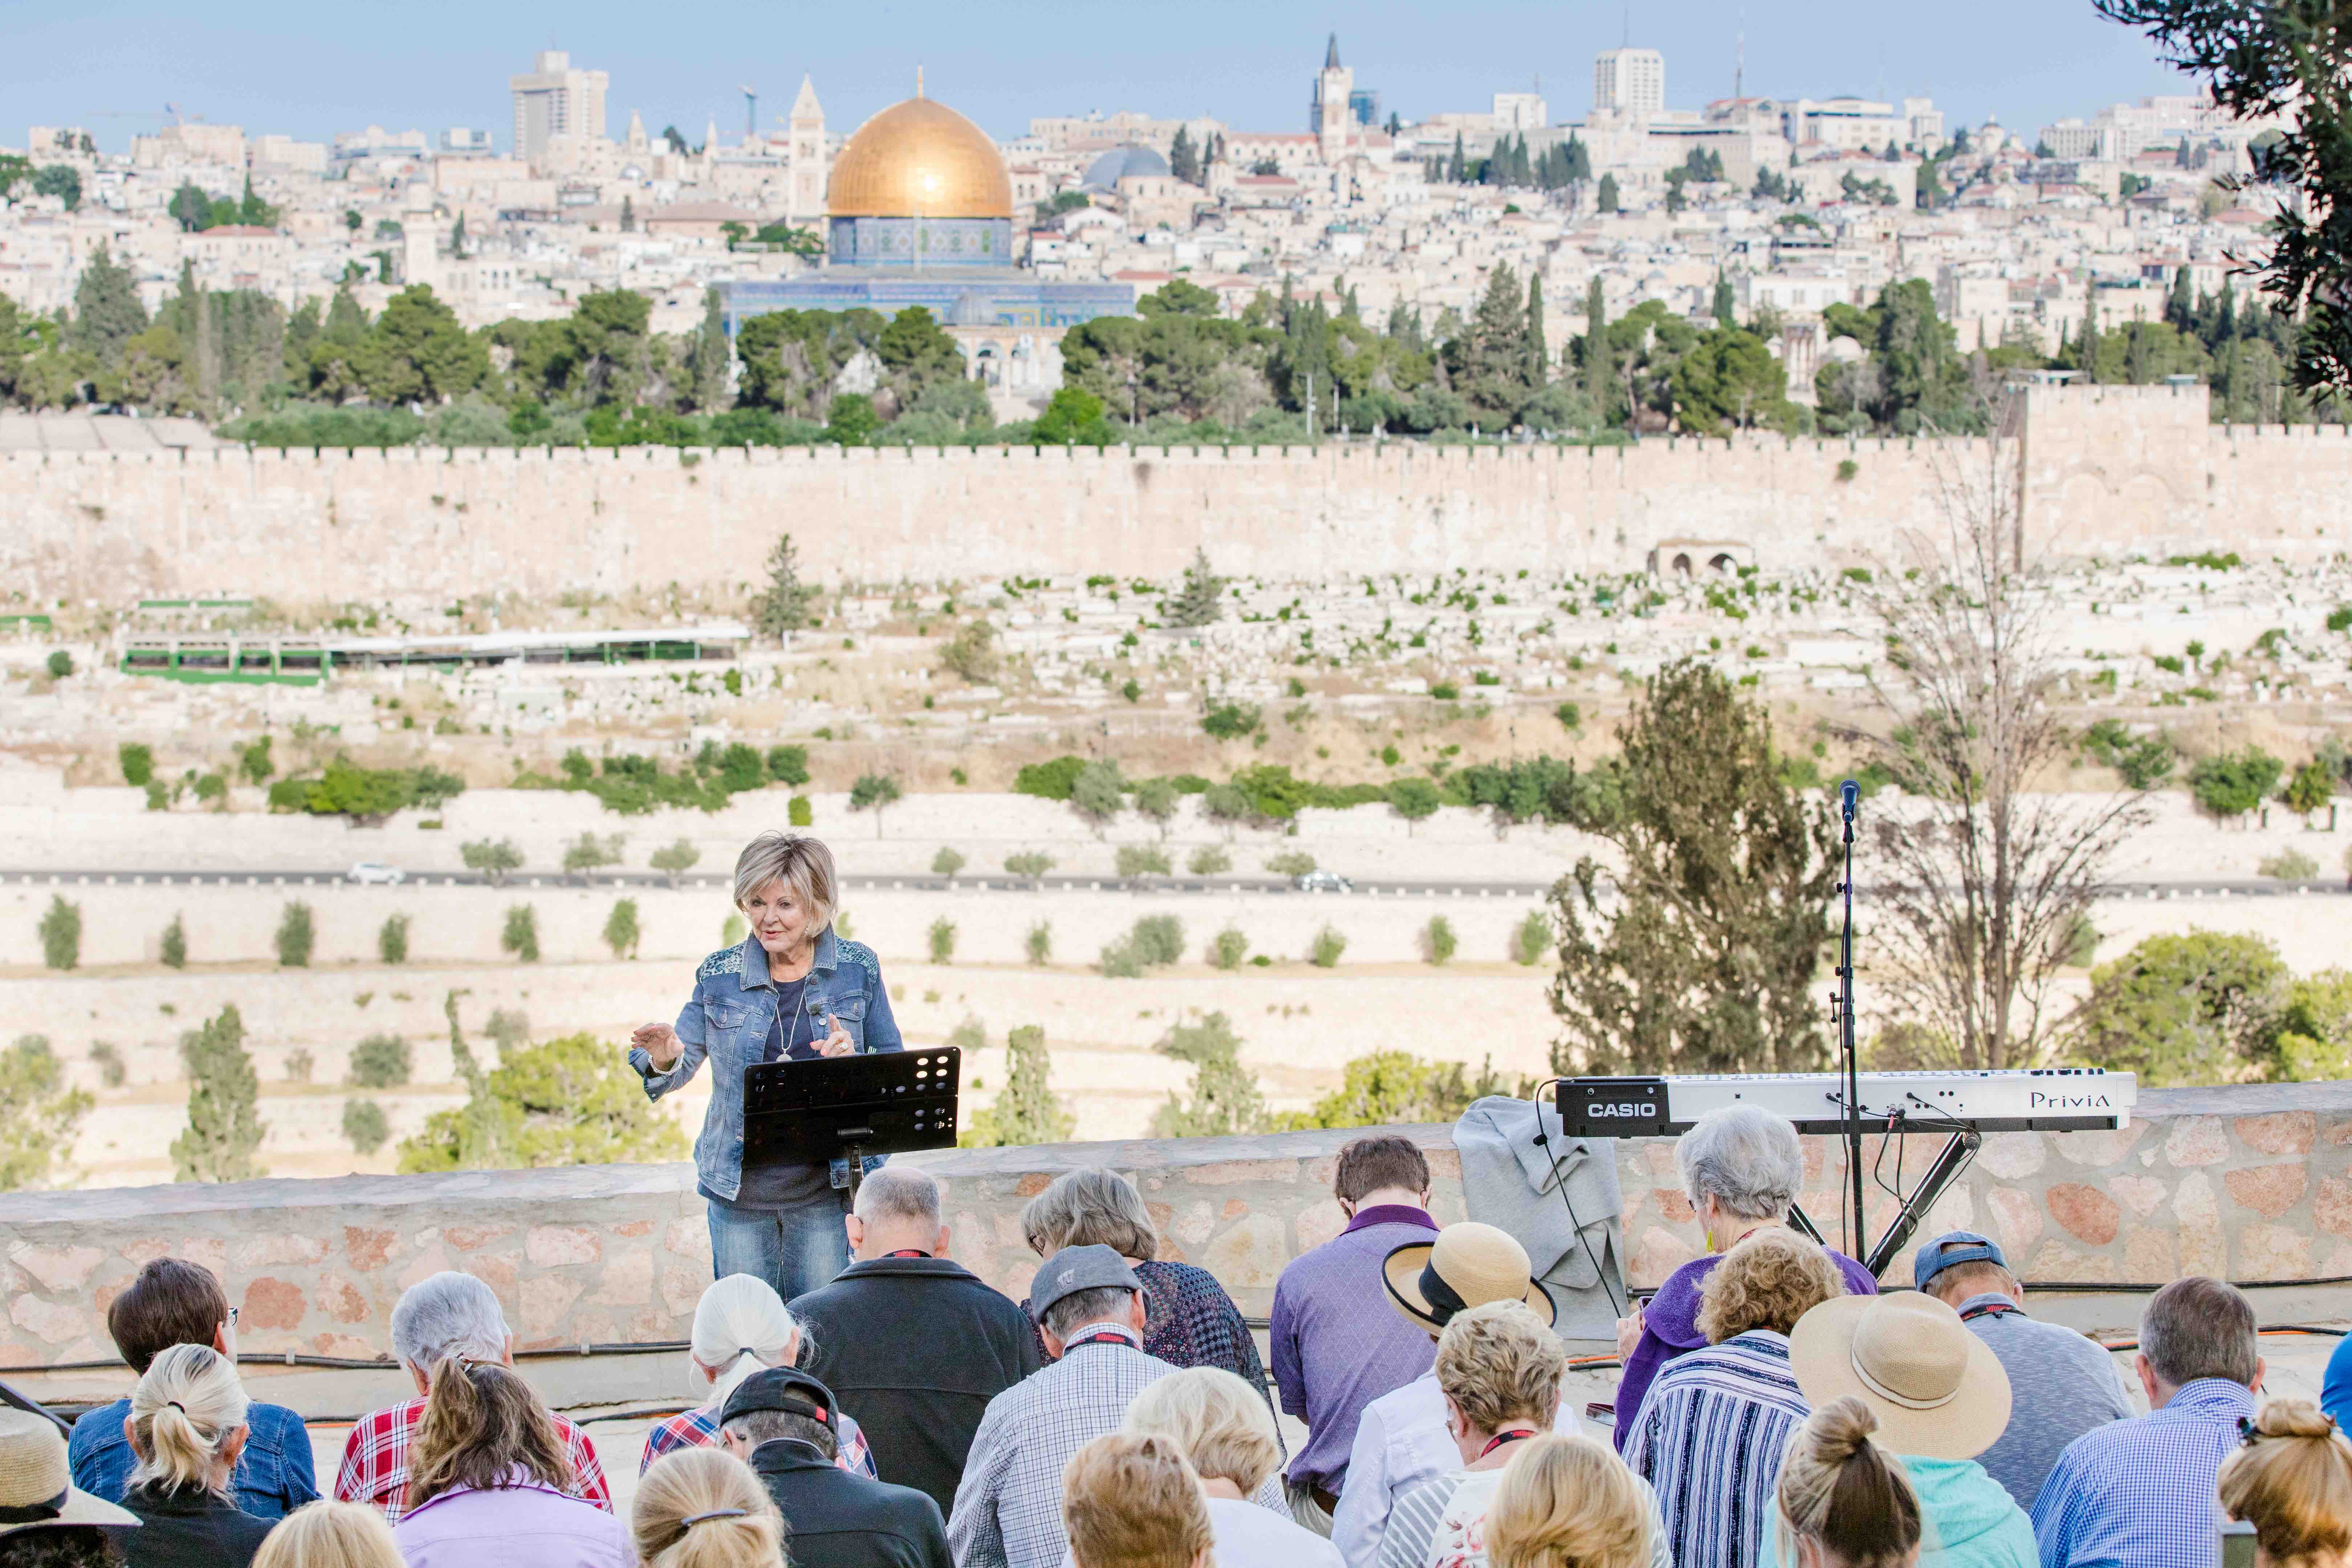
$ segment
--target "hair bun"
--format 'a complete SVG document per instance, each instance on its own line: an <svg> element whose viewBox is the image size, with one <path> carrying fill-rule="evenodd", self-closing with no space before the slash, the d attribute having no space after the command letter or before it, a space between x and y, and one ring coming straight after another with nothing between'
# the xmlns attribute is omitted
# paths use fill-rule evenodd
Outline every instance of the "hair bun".
<svg viewBox="0 0 2352 1568"><path fill-rule="evenodd" d="M1833 1466L1842 1464L1866 1447L1878 1426L1874 1412L1861 1397L1847 1395L1817 1409L1809 1426L1815 1456L1821 1462Z"/></svg>
<svg viewBox="0 0 2352 1568"><path fill-rule="evenodd" d="M2271 1402L2261 1410L2254 1423L2254 1430L2264 1438L2329 1439L2336 1433L2336 1423L2307 1400L2278 1399Z"/></svg>

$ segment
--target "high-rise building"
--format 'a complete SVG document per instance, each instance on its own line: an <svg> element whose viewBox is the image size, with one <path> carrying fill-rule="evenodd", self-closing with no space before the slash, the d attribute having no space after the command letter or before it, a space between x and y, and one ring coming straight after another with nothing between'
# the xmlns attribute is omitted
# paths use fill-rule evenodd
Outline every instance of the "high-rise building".
<svg viewBox="0 0 2352 1568"><path fill-rule="evenodd" d="M1341 64L1335 32L1329 36L1325 64L1315 79L1309 110L1309 131L1320 139L1322 155L1326 163L1336 163L1344 153L1350 133L1358 125L1349 105L1354 88L1352 71Z"/></svg>
<svg viewBox="0 0 2352 1568"><path fill-rule="evenodd" d="M829 174L824 111L814 91L812 79L805 75L789 116L789 153L790 172L788 215L793 220L815 219L824 215Z"/></svg>
<svg viewBox="0 0 2352 1568"><path fill-rule="evenodd" d="M600 141L605 134L605 99L609 79L606 72L572 69L566 52L551 50L537 53L532 72L510 77L514 121L514 154L528 161L540 157L552 137L566 136Z"/></svg>
<svg viewBox="0 0 2352 1568"><path fill-rule="evenodd" d="M1497 131L1506 132L1541 129L1549 124L1548 103L1539 91L1525 92L1498 92L1492 95L1492 118Z"/></svg>
<svg viewBox="0 0 2352 1568"><path fill-rule="evenodd" d="M1662 53L1654 49L1622 47L1601 52L1595 59L1593 105L1596 110L1614 110L1635 116L1656 115L1664 110L1664 64Z"/></svg>

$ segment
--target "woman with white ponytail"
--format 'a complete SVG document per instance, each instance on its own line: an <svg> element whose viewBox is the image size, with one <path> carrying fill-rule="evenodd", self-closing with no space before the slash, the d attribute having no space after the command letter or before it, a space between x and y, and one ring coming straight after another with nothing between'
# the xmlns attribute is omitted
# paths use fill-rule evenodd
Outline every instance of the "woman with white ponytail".
<svg viewBox="0 0 2352 1568"><path fill-rule="evenodd" d="M247 1399L233 1363L209 1345L183 1342L157 1354L131 1394L124 1431L138 1459L121 1504L140 1520L142 1528L116 1532L127 1568L246 1568L276 1521L241 1513L230 1496L230 1479L247 1436Z"/></svg>
<svg viewBox="0 0 2352 1568"><path fill-rule="evenodd" d="M806 1344L805 1331L771 1284L754 1276L732 1273L708 1286L698 1305L689 1339L688 1386L698 1405L659 1424L648 1436L640 1467L641 1476L663 1455L681 1448L716 1445L725 1400L737 1385L761 1369L795 1365ZM838 1435L837 1468L879 1479L866 1438L847 1413L836 1411Z"/></svg>

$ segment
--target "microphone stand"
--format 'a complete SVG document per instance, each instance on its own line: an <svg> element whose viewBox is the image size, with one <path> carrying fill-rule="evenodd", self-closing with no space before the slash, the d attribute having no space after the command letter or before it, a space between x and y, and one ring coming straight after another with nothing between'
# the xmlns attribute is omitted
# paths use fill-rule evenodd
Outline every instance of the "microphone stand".
<svg viewBox="0 0 2352 1568"><path fill-rule="evenodd" d="M1833 1021L1839 1028L1842 1068L1844 1077L1844 1135L1852 1191L1853 1216L1849 1256L1860 1259L1867 1255L1868 1246L1864 1210L1865 1186L1862 1169L1863 1136L1854 1009L1853 919L1853 850L1859 785L1850 778L1840 784L1844 863L1840 890L1843 900L1843 921L1837 973L1842 991L1833 994Z"/></svg>

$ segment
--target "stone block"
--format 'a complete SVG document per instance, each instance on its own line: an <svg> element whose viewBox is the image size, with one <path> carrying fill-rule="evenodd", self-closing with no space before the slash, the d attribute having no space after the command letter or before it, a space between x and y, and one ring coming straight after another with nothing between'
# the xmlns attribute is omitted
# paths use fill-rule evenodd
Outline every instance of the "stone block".
<svg viewBox="0 0 2352 1568"><path fill-rule="evenodd" d="M2153 1177L2117 1175L2109 1178L2105 1184L2107 1191L2134 1214L2143 1219L2150 1217L2162 1204L2168 1193L2167 1184Z"/></svg>
<svg viewBox="0 0 2352 1568"><path fill-rule="evenodd" d="M1189 1167L1182 1171L1182 1180L1189 1184L1203 1186L1224 1186L1261 1182L1282 1186L1295 1185L1298 1177L1298 1162L1295 1159L1225 1161ZM1431 1162L1434 1177L1436 1162L1433 1157Z"/></svg>
<svg viewBox="0 0 2352 1568"><path fill-rule="evenodd" d="M626 1239L635 1239L650 1235L656 1222L648 1218L618 1223L609 1228L614 1237Z"/></svg>
<svg viewBox="0 0 2352 1568"><path fill-rule="evenodd" d="M2042 1168L2047 1152L2042 1135L2035 1133L1995 1133L1985 1136L1976 1163L1979 1167L1998 1177L2013 1181L2033 1174Z"/></svg>
<svg viewBox="0 0 2352 1568"><path fill-rule="evenodd" d="M343 1248L349 1266L356 1272L372 1272L385 1266L398 1236L390 1229L346 1226L343 1230Z"/></svg>
<svg viewBox="0 0 2352 1568"><path fill-rule="evenodd" d="M463 1271L476 1277L490 1287L503 1303L511 1303L516 1300L520 1272L512 1258L492 1255L478 1255L467 1260Z"/></svg>
<svg viewBox="0 0 2352 1568"><path fill-rule="evenodd" d="M530 1262L540 1268L595 1263L603 1259L603 1244L594 1231L582 1226L539 1226L531 1227L526 1237L525 1251Z"/></svg>
<svg viewBox="0 0 2352 1568"><path fill-rule="evenodd" d="M2174 1256L2173 1237L2168 1232L2147 1226L2132 1226L2126 1236L2124 1270L2129 1281L2143 1283L2165 1283L2179 1277Z"/></svg>
<svg viewBox="0 0 2352 1568"><path fill-rule="evenodd" d="M1303 1252L1323 1245L1341 1234L1349 1221L1336 1198L1324 1198L1302 1210L1294 1223L1298 1250Z"/></svg>
<svg viewBox="0 0 2352 1568"><path fill-rule="evenodd" d="M663 1246L665 1250L678 1257L709 1258L711 1255L708 1218L682 1218L673 1221L666 1229Z"/></svg>
<svg viewBox="0 0 2352 1568"><path fill-rule="evenodd" d="M2235 1203L2272 1219L2276 1219L2301 1199L2306 1187L2306 1169L2299 1163L2233 1169L2223 1173L2223 1184Z"/></svg>
<svg viewBox="0 0 2352 1568"><path fill-rule="evenodd" d="M486 1224L451 1225L444 1228L444 1237L451 1247L461 1252L472 1252L512 1234L515 1228L512 1225Z"/></svg>
<svg viewBox="0 0 2352 1568"><path fill-rule="evenodd" d="M2049 1211L2059 1225L2079 1239L2097 1247L2113 1242L2119 1231L2120 1211L2116 1203L2099 1188L2082 1184L2063 1183L2052 1185L2044 1196Z"/></svg>
<svg viewBox="0 0 2352 1568"><path fill-rule="evenodd" d="M2231 1278L2255 1280L2287 1279L2311 1276L2311 1239L2285 1226L2272 1224L2254 1224L2236 1230L2236 1265Z"/></svg>
<svg viewBox="0 0 2352 1568"><path fill-rule="evenodd" d="M2164 1146L2167 1161L2175 1167L2200 1166L2220 1163L2229 1157L2231 1151L2228 1132L2218 1116L2189 1116L2176 1120L2167 1132Z"/></svg>
<svg viewBox="0 0 2352 1568"><path fill-rule="evenodd" d="M2313 1201L2313 1214L2315 1224L2322 1229L2340 1237L2352 1238L2352 1181L2342 1177L2326 1176L2320 1179Z"/></svg>
<svg viewBox="0 0 2352 1568"><path fill-rule="evenodd" d="M2104 1170L2119 1163L2137 1142L2144 1129L2144 1123L2116 1129L2055 1133L2051 1135L2051 1142L2062 1157L2074 1163Z"/></svg>
<svg viewBox="0 0 2352 1568"><path fill-rule="evenodd" d="M289 1233L240 1237L229 1251L232 1267L240 1273L260 1268L310 1267L323 1261L331 1248L327 1239Z"/></svg>
<svg viewBox="0 0 2352 1568"><path fill-rule="evenodd" d="M1053 1177L1042 1172L1034 1172L1023 1175L1015 1185L1014 1195L1024 1200L1041 1194L1052 1183Z"/></svg>
<svg viewBox="0 0 2352 1568"><path fill-rule="evenodd" d="M2241 1142L2260 1152L2276 1155L2308 1153L2314 1147L2318 1122L2315 1113L2307 1110L2291 1110L2266 1115L2237 1118L2231 1122L2232 1131Z"/></svg>
<svg viewBox="0 0 2352 1568"><path fill-rule="evenodd" d="M32 1277L46 1290L58 1292L80 1289L105 1255L100 1248L84 1246L49 1247L18 1242L9 1245L6 1254L8 1261Z"/></svg>
<svg viewBox="0 0 2352 1568"><path fill-rule="evenodd" d="M2218 1196L2209 1177L2202 1171L2193 1171L2181 1179L2174 1193L2172 1209L2179 1224L2179 1268L2181 1274L2227 1278L2226 1247L2221 1227Z"/></svg>
<svg viewBox="0 0 2352 1568"><path fill-rule="evenodd" d="M1645 1288L1658 1287L1677 1268L1701 1255L1697 1247L1680 1237L1661 1227L1652 1227L1643 1234L1628 1264L1627 1283Z"/></svg>
<svg viewBox="0 0 2352 1568"><path fill-rule="evenodd" d="M654 1259L651 1251L642 1248L625 1249L605 1265L598 1289L587 1300L596 1305L632 1308L641 1308L653 1298Z"/></svg>
<svg viewBox="0 0 2352 1568"><path fill-rule="evenodd" d="M660 1299L674 1317L683 1319L690 1316L698 1303L702 1291L710 1281L708 1269L698 1271L673 1265L664 1267L661 1272Z"/></svg>
<svg viewBox="0 0 2352 1568"><path fill-rule="evenodd" d="M1228 1291L1272 1289L1290 1256L1284 1225L1272 1215L1252 1214L1213 1239L1202 1256L1202 1265L1213 1273Z"/></svg>
<svg viewBox="0 0 2352 1568"><path fill-rule="evenodd" d="M2041 1236L2044 1226L2040 1205L2031 1190L2013 1186L1995 1186L1987 1190L1986 1202L1993 1215L1991 1228L2010 1257L2021 1257Z"/></svg>
<svg viewBox="0 0 2352 1568"><path fill-rule="evenodd" d="M239 1316L240 1331L292 1331L299 1328L308 1308L307 1295L299 1285L266 1275L253 1279L247 1287Z"/></svg>
<svg viewBox="0 0 2352 1568"><path fill-rule="evenodd" d="M53 1300L28 1293L18 1297L10 1305L10 1321L51 1346L63 1345L82 1333L86 1320L84 1311L79 1303Z"/></svg>
<svg viewBox="0 0 2352 1568"><path fill-rule="evenodd" d="M2029 1279L2037 1281L2060 1282L2121 1282L2117 1261L2053 1238L2044 1239L2032 1256Z"/></svg>
<svg viewBox="0 0 2352 1568"><path fill-rule="evenodd" d="M564 1317L582 1292L582 1282L568 1276L538 1273L523 1279L520 1286L520 1311L518 1332L520 1337L543 1337L558 1333L564 1327Z"/></svg>
<svg viewBox="0 0 2352 1568"><path fill-rule="evenodd" d="M1678 1188L1656 1187L1652 1190L1660 1216L1668 1223L1685 1225L1696 1223L1696 1214L1686 1194Z"/></svg>

